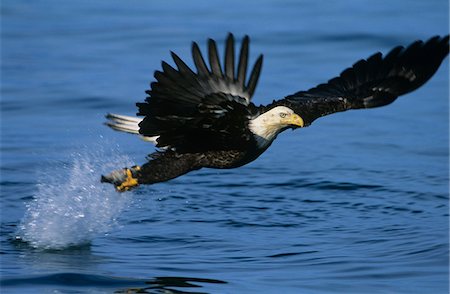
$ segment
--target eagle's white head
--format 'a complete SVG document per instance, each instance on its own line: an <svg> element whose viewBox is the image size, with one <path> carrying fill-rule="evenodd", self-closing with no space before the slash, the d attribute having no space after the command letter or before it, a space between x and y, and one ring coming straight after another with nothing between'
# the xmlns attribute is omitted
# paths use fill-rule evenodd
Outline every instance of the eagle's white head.
<svg viewBox="0 0 450 294"><path fill-rule="evenodd" d="M258 146L258 147L263 148L268 147L280 132L290 127L304 127L304 121L299 115L295 114L293 110L287 107L283 106L278 106L252 119L249 123L249 128L255 136Z"/></svg>

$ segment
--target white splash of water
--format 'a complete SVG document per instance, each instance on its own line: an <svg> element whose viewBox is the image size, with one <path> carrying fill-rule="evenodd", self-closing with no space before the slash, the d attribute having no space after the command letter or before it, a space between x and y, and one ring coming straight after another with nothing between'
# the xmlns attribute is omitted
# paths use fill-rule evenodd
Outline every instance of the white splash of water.
<svg viewBox="0 0 450 294"><path fill-rule="evenodd" d="M36 248L51 249L59 249L88 243L97 236L109 232L117 226L117 218L120 214L131 202L130 192L120 194L115 191L112 185L100 183L100 175L118 168L132 165L128 157L107 155L98 147L95 152L87 152L83 154L72 155L72 162L68 165L45 172L39 177L36 194L31 202L27 206L26 212L20 226L18 234L21 239ZM110 163L103 163L107 157Z"/></svg>

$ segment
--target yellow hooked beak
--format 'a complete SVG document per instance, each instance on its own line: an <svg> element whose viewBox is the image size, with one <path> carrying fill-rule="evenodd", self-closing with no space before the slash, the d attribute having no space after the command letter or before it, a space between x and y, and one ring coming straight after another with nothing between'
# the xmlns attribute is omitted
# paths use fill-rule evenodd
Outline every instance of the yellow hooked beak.
<svg viewBox="0 0 450 294"><path fill-rule="evenodd" d="M294 113L286 117L283 121L284 124L297 127L302 127L304 126L304 122L302 118L298 115Z"/></svg>

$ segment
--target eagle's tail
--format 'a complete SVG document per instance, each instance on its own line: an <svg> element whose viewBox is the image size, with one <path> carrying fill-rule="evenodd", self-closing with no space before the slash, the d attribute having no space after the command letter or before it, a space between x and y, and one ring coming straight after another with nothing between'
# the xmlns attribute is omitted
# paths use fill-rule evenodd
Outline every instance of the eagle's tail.
<svg viewBox="0 0 450 294"><path fill-rule="evenodd" d="M106 125L115 130L132 134L136 134L140 136L140 138L146 141L156 144L156 140L158 136L149 137L147 136L143 136L139 134L139 128L140 130L139 124L142 120L141 118L123 115L108 113L106 116L107 120L105 123Z"/></svg>

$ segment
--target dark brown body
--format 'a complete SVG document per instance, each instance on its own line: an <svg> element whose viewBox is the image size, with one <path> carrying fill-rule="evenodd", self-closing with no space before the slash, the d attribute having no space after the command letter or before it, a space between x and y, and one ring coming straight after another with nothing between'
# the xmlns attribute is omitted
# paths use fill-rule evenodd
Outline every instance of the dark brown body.
<svg viewBox="0 0 450 294"><path fill-rule="evenodd" d="M191 171L203 168L228 169L240 167L258 158L267 148L263 149L252 148L244 151L240 150L226 150L210 151L198 153L186 153L180 154L173 151L158 152L150 155L150 161L143 165L137 175L138 184L152 184L169 180L187 173Z"/></svg>

